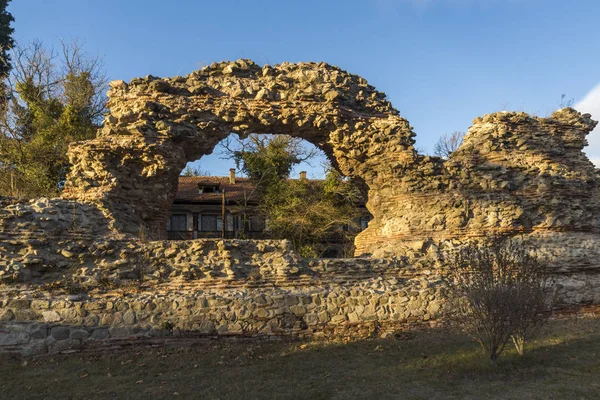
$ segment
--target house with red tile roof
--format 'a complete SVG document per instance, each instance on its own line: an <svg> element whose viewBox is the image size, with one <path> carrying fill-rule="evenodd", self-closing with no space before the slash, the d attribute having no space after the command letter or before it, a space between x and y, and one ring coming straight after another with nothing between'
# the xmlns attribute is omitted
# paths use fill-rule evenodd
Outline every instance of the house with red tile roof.
<svg viewBox="0 0 600 400"><path fill-rule="evenodd" d="M236 177L235 169L231 168L229 176L180 176L175 199L171 209L171 214L167 224L168 238L172 240L186 240L200 238L238 238L265 239L270 238L268 230L268 222L262 217L253 213L258 201L255 191L255 186L248 178ZM356 205L361 208L359 225L361 230L366 228L368 222L371 218L364 203ZM300 172L300 179L306 179L306 172ZM332 238L332 249L336 247L335 238ZM330 254L336 253L335 249Z"/></svg>
<svg viewBox="0 0 600 400"><path fill-rule="evenodd" d="M266 237L263 233L265 226L265 221L252 213L252 208L256 206L255 195L255 187L248 178L240 178L235 176L235 170L231 169L229 177L217 176L180 176L175 199L171 209L171 215L168 222L167 230L169 239L217 238L221 237L230 238L244 237L249 238L259 238Z"/></svg>

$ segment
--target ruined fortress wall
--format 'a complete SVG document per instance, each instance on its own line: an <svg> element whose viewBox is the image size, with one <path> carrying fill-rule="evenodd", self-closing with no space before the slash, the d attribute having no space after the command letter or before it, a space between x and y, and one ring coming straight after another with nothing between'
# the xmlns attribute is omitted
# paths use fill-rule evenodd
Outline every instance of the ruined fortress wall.
<svg viewBox="0 0 600 400"><path fill-rule="evenodd" d="M178 174L185 164L213 151L216 144L231 133L281 133L303 138L321 148L343 173L361 179L369 188L367 207L374 217L368 228L356 238L356 256L400 256L410 249L444 245L448 241L469 239L487 234L530 235L547 238L546 248L562 252L565 258L559 263L585 265L600 269L600 259L592 252L583 261L580 253L589 247L588 240L600 241L600 179L598 171L583 153L587 135L596 125L589 114L582 114L571 108L560 109L545 119L519 112L498 112L475 119L460 148L446 160L419 154L414 149L414 130L385 97L364 79L325 63L300 63L261 67L249 60L213 64L186 76L169 78L148 77L114 82L108 94L110 112L97 138L70 146L69 158L73 166L63 194L63 199L94 203L106 217L110 228L120 234L137 235L144 230L147 237L163 238L166 218L176 190Z"/></svg>
<svg viewBox="0 0 600 400"><path fill-rule="evenodd" d="M132 243L127 241L94 244L84 249L81 243L77 253L57 254L55 260L71 279L56 280L57 272L45 266L34 274L23 274L19 282L3 286L0 295L0 351L15 351L32 354L127 337L154 337L174 334L268 336L348 336L361 337L378 334L412 324L427 323L437 317L443 304L439 272L410 268L404 260L344 259L299 259L286 241L196 240L192 241ZM118 260L112 259L100 249L116 254ZM95 253L96 262L89 262Z"/></svg>
<svg viewBox="0 0 600 400"><path fill-rule="evenodd" d="M175 335L245 336L360 337L384 334L417 326L438 324L445 308L443 270L432 260L404 258L386 259L300 259L285 241L220 240L164 241L141 243L124 240L93 244L87 248L80 242L79 249L56 255L54 266L62 265L63 278L49 267L43 267L34 274L23 274L20 282L4 285L0 291L0 351L35 354L75 347L96 345L126 338L154 338ZM561 306L600 303L600 278L579 273L556 273L555 298Z"/></svg>
<svg viewBox="0 0 600 400"><path fill-rule="evenodd" d="M360 77L324 63L303 63L261 67L248 60L217 63L183 77L164 78L149 77L111 83L108 119L95 139L73 144L68 152L72 167L62 199L35 199L25 203L0 198L0 348L31 352L120 337L162 335L174 328L179 332L256 335L361 335L411 324L429 324L443 309L443 265L439 264L440 254L479 237L499 234L519 241L548 260L548 273L555 277L554 294L558 305L600 304L600 173L583 153L587 135L596 125L591 116L566 107L543 119L522 113L500 112L475 119L461 147L446 160L416 153L412 127L373 86ZM177 177L185 164L211 152L230 133L284 133L306 139L322 149L345 174L362 179L369 187L368 207L374 218L356 240L357 260L307 260L299 258L284 241L153 241L164 237L164 226L176 189Z"/></svg>
<svg viewBox="0 0 600 400"><path fill-rule="evenodd" d="M414 164L395 174L392 166L385 176L390 177L371 184L368 205L375 218L366 231L362 232L356 240L358 254L370 253L379 258L388 254L400 254L407 248L438 246L449 240L462 241L487 235L530 235L551 254L559 252L565 256L560 263L571 268L600 268L600 261L594 248L599 243L600 223L600 189L599 172L581 151L587 143L586 136L597 123L571 109L562 109L547 118L532 117L524 113L501 112L475 119L460 148L446 160L435 157L422 156Z"/></svg>
<svg viewBox="0 0 600 400"><path fill-rule="evenodd" d="M137 234L140 229L146 229L151 237L163 238L166 219L176 191L178 175L188 161L194 161L204 155L212 153L217 143L234 132L243 137L252 133L286 134L305 139L324 151L333 163L346 174L365 179L377 174L376 165L384 161L401 160L414 153L413 133L408 123L375 88L362 78L325 63L284 63L273 66L260 66L249 60L216 63L187 75L164 79L150 76L129 81L114 81L108 93L110 112L97 138L71 145L68 157L72 165L62 197L66 199L94 202L114 221L114 228L123 233Z"/></svg>

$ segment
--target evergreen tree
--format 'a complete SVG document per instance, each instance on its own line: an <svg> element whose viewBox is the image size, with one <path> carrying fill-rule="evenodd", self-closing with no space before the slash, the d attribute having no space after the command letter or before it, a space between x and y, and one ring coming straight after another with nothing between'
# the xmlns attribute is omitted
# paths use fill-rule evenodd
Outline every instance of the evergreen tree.
<svg viewBox="0 0 600 400"><path fill-rule="evenodd" d="M14 17L6 10L11 0L0 0L0 56L2 61L0 64L0 80L3 80L7 78L11 69L11 62L10 51L14 45L14 41L12 37L14 30L11 26L11 23L14 22Z"/></svg>

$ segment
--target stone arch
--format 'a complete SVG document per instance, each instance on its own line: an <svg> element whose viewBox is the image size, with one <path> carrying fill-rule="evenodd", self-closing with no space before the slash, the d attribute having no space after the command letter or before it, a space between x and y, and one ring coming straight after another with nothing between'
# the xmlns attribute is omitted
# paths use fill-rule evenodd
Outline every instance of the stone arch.
<svg viewBox="0 0 600 400"><path fill-rule="evenodd" d="M261 67L249 60L216 63L183 77L161 79L150 76L133 80L128 83L121 81L112 82L108 93L110 113L96 139L72 145L68 154L72 167L62 198L96 202L112 221L113 228L122 233L135 234L145 228L154 239L163 237L170 206L175 196L178 175L188 161L192 161L212 152L218 142L233 132L243 137L251 133L267 133L286 134L305 139L321 149L344 174L363 179L370 187L379 177L380 167L415 162L413 130L385 98L385 94L377 91L365 79L324 63L303 63Z"/></svg>
<svg viewBox="0 0 600 400"><path fill-rule="evenodd" d="M355 240L357 254L370 254L377 257L437 254L437 249L489 234L523 235L541 252L556 254L554 265L578 270L600 269L598 250L600 227L600 175L582 151L587 142L585 137L597 124L588 115L569 108L560 110L547 118L532 117L524 113L504 112L490 114L474 120L462 147L447 160L418 154L414 149L414 134L410 125L375 88L362 78L324 63L303 63L261 67L248 60L213 64L187 76L161 79L150 76L126 82L113 82L109 95L110 114L95 139L73 145L68 153L72 168L63 194L63 198L95 203L108 219L113 232L138 235L141 229L147 230L149 238L162 238L180 172L186 163L211 152L218 142L233 132L243 136L252 133L280 133L303 138L319 147L333 160L344 174L361 178L370 187L367 207L374 218Z"/></svg>

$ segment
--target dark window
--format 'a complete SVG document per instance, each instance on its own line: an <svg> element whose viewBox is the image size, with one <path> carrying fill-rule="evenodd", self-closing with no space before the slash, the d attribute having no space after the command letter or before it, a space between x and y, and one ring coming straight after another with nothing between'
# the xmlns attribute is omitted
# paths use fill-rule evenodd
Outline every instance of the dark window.
<svg viewBox="0 0 600 400"><path fill-rule="evenodd" d="M218 186L200 186L199 189L199 193L219 193Z"/></svg>
<svg viewBox="0 0 600 400"><path fill-rule="evenodd" d="M265 223L264 219L259 216L252 216L250 219L250 224L249 231L258 232L262 232L265 228Z"/></svg>
<svg viewBox="0 0 600 400"><path fill-rule="evenodd" d="M368 226L368 222L369 222L371 218L365 217L361 217L360 222L360 230L365 230Z"/></svg>
<svg viewBox="0 0 600 400"><path fill-rule="evenodd" d="M187 215L185 214L173 214L171 217L171 231L186 231L187 229Z"/></svg>
<svg viewBox="0 0 600 400"><path fill-rule="evenodd" d="M233 215L233 227L234 231L240 231L242 227L242 223L243 219L242 215Z"/></svg>
<svg viewBox="0 0 600 400"><path fill-rule="evenodd" d="M225 227L226 231L234 231L235 220L235 216L233 214L229 213L228 213L225 215L226 221Z"/></svg>
<svg viewBox="0 0 600 400"><path fill-rule="evenodd" d="M200 218L200 230L205 232L216 231L222 231L222 216L215 214L203 214Z"/></svg>

